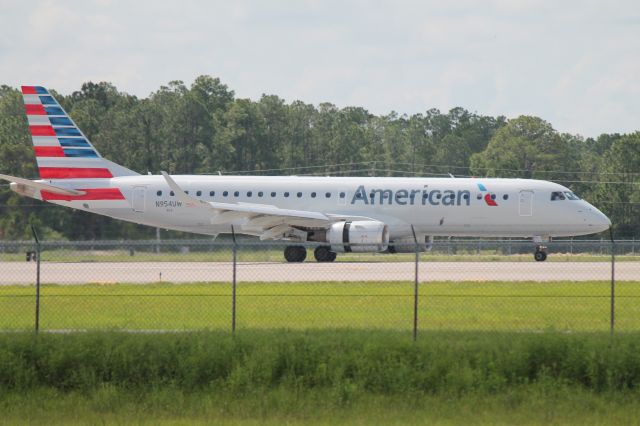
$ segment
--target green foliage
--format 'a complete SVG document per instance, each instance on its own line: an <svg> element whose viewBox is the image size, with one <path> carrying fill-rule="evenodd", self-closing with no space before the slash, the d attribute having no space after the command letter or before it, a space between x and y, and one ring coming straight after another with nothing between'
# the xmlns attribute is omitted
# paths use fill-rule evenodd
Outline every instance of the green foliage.
<svg viewBox="0 0 640 426"><path fill-rule="evenodd" d="M552 128L550 124L537 117L521 116L510 121L496 133L485 150L479 153L474 154L471 160L471 169L474 174L502 177L544 178L549 179L554 178L547 173L539 173L562 170L563 166L568 164L570 150L567 141Z"/></svg>
<svg viewBox="0 0 640 426"><path fill-rule="evenodd" d="M274 174L318 173L322 174L395 176L466 175L552 179L570 186L609 215L621 234L637 236L640 228L638 173L640 156L637 133L626 135L602 135L593 140L559 133L548 123L537 117L523 116L510 120L476 114L459 107L446 112L430 109L421 114L376 116L359 107L339 108L329 102L315 106L299 101L287 103L276 95L264 95L257 101L236 98L235 93L217 78L201 75L188 87L183 81L172 81L143 99L121 92L109 82L84 83L79 91L65 97L52 91L103 156L141 173L165 171L182 174L245 171ZM28 219L35 215L43 226L69 239L88 239L151 238L154 229L114 221L108 218L37 203L10 193L6 187L0 187L0 239L27 238ZM0 88L0 172L19 176L38 177L20 92L3 84Z"/></svg>
<svg viewBox="0 0 640 426"><path fill-rule="evenodd" d="M127 389L151 389L169 386L191 391L204 390L242 395L281 388L296 390L331 389L338 391L346 398L367 394L388 395L429 394L458 395L475 392L494 393L516 386L542 382L573 386L596 392L636 391L640 385L640 346L637 335L580 334L572 335L561 334L423 333L417 343L412 342L409 333L329 330L308 332L275 331L243 332L235 336L225 333L154 334L100 333L58 335L0 334L0 390L26 390L44 387L63 391L95 389L107 385Z"/></svg>

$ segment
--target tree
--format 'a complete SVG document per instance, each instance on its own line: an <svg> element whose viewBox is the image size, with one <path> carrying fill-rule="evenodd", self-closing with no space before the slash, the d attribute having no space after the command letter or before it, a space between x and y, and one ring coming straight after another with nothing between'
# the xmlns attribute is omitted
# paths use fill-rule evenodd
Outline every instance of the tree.
<svg viewBox="0 0 640 426"><path fill-rule="evenodd" d="M605 179L594 187L593 200L595 204L603 206L605 211L610 217L614 226L619 234L626 235L635 235L640 227L640 216L639 211L640 203L640 131L631 134L623 135L615 139L603 156L602 169L607 174Z"/></svg>
<svg viewBox="0 0 640 426"><path fill-rule="evenodd" d="M471 172L476 175L490 176L553 179L563 178L561 174L555 173L564 169L564 167L574 163L571 158L571 151L567 140L559 135L549 123L537 117L521 116L508 122L505 126L497 130L495 134L484 151L471 156Z"/></svg>

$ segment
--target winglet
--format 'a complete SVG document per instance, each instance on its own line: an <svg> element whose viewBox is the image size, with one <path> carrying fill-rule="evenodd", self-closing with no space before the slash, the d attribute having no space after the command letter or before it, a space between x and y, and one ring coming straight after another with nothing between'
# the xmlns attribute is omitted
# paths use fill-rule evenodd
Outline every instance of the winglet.
<svg viewBox="0 0 640 426"><path fill-rule="evenodd" d="M178 199L186 204L187 207L193 207L197 206L204 207L211 207L208 203L193 197L186 193L170 176L167 172L161 171L162 176L163 176L170 188L175 194Z"/></svg>

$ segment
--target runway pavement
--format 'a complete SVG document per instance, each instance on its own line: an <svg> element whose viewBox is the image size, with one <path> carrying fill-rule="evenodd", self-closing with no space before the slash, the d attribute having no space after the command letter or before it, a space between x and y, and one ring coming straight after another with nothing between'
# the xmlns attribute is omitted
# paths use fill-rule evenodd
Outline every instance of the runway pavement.
<svg viewBox="0 0 640 426"><path fill-rule="evenodd" d="M232 264L227 262L133 262L67 263L43 262L41 266L41 282L67 285L93 283L149 283L161 281L178 283L193 282L230 282L232 278ZM421 262L419 268L419 281L544 281L567 280L573 281L606 280L611 279L611 264L606 262ZM300 264L291 264L276 262L254 263L237 263L237 282L285 281L290 282L331 281L383 281L414 280L414 262L330 263L307 262ZM36 277L36 264L32 262L0 262L0 285L21 284L34 284ZM617 262L615 271L616 279L620 281L640 280L640 262Z"/></svg>

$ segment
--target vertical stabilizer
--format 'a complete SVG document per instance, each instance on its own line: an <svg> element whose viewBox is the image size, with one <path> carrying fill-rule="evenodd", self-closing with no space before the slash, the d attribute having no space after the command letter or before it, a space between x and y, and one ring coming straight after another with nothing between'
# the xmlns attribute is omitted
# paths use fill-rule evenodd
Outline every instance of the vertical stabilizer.
<svg viewBox="0 0 640 426"><path fill-rule="evenodd" d="M70 179L109 178L118 176L139 175L137 173L103 158L49 92L43 86L22 86L22 93L40 175L41 179Z"/></svg>

